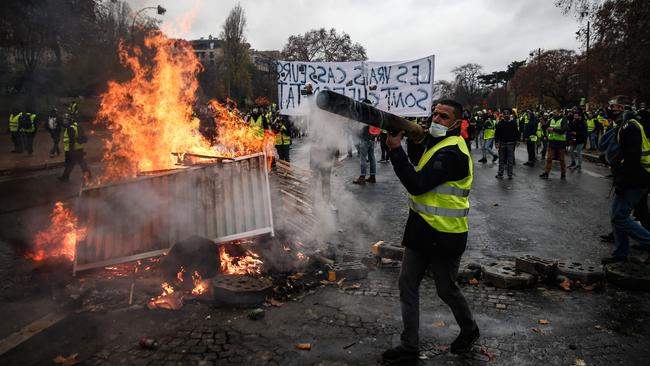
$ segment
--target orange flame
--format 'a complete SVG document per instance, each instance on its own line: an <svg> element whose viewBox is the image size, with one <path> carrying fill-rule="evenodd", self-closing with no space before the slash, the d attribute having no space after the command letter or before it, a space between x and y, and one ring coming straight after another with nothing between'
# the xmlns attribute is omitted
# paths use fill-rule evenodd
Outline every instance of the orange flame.
<svg viewBox="0 0 650 366"><path fill-rule="evenodd" d="M207 281L203 281L203 280L200 274L196 271L195 270L192 276L194 287L191 292L194 295L200 295L206 292L208 287L208 285Z"/></svg>
<svg viewBox="0 0 650 366"><path fill-rule="evenodd" d="M180 281L178 282L183 282L183 277L185 270L181 265L181 268L179 272L177 273L176 278Z"/></svg>
<svg viewBox="0 0 650 366"><path fill-rule="evenodd" d="M263 138L254 134L253 129L240 118L236 109L225 107L215 101L209 101L214 113L212 117L218 134L216 148L200 132L200 120L192 115L198 85L197 76L202 67L189 42L168 38L161 33L152 33L145 40L144 48L127 49L124 44L119 45L121 62L130 69L134 77L126 82L109 81L107 92L102 95L96 123L105 123L112 133L111 138L104 141L105 150L103 159L106 163L104 174L93 183L98 184L136 176L139 172L172 169L177 167L178 158L174 153L182 156L186 153L214 156L232 157L268 150L267 155L272 154L273 142L272 133Z"/></svg>
<svg viewBox="0 0 650 366"><path fill-rule="evenodd" d="M65 208L63 202L56 202L53 210L50 216L50 226L44 231L38 232L34 239L34 247L31 252L26 255L27 258L36 261L41 261L50 257L64 257L70 260L74 260L76 240L83 240L86 235L86 228L77 229L77 218L69 209Z"/></svg>
<svg viewBox="0 0 650 366"><path fill-rule="evenodd" d="M242 257L233 256L231 257L225 250L224 246L220 246L219 250L220 254L221 271L226 274L260 274L263 262L263 261L259 259L259 255L248 250L246 250L246 255Z"/></svg>
<svg viewBox="0 0 650 366"><path fill-rule="evenodd" d="M163 292L162 292L161 296L163 296L171 294L174 292L174 288L168 283L167 282L163 282L162 285Z"/></svg>

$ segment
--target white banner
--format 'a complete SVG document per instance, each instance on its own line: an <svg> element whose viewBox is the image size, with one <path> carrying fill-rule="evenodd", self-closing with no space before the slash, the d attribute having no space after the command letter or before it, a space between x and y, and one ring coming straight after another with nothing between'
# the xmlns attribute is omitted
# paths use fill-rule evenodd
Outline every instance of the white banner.
<svg viewBox="0 0 650 366"><path fill-rule="evenodd" d="M278 84L279 108L282 114L297 116L300 104L305 100L301 92L307 82L312 84L314 93L324 90L329 90L342 94L359 101L366 99L370 100L372 105L382 110L404 117L420 117L429 116L431 112L434 65L434 55L420 59L406 62L317 62L279 61L277 66L278 76Z"/></svg>

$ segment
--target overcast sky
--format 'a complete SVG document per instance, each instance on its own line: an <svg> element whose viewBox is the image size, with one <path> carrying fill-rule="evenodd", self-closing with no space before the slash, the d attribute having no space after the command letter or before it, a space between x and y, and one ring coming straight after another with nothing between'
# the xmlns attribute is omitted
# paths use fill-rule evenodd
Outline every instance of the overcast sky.
<svg viewBox="0 0 650 366"><path fill-rule="evenodd" d="M207 38L210 34L217 37L230 10L239 2L244 9L247 19L246 37L252 48L259 50L281 50L290 35L303 34L309 30L324 27L348 33L354 42L358 42L366 48L368 59L372 61L399 61L420 58L432 54L436 55L435 80L452 79L451 71L454 67L471 62L481 64L485 73L505 69L511 61L528 59L531 50L562 48L577 50L580 46L575 34L579 25L573 15L565 16L554 4L554 0L331 0L128 0L134 11L146 6L162 5L168 12L162 16L163 26L172 36L190 39ZM153 10L148 15L156 16Z"/></svg>

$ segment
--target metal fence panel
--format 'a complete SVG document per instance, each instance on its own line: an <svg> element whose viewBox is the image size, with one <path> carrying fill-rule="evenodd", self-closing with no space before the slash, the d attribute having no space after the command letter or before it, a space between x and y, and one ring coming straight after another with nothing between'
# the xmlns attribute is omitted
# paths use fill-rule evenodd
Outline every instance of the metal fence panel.
<svg viewBox="0 0 650 366"><path fill-rule="evenodd" d="M220 242L274 232L266 156L261 153L208 165L195 166L150 176L140 177L132 180L83 189L77 204L80 227L87 227L86 239L76 242L74 272L82 270L142 259L163 254L176 242L193 235L199 235Z"/></svg>

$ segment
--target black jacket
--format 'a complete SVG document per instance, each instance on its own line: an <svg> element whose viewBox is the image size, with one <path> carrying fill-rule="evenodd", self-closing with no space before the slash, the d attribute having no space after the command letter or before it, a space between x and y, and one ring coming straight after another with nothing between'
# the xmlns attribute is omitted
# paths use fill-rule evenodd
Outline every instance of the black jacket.
<svg viewBox="0 0 650 366"><path fill-rule="evenodd" d="M461 180L469 175L469 164L467 156L461 152L457 146L451 146L440 149L426 164L418 173L414 170L426 148L430 148L440 141L445 137L434 138L428 134L425 140L422 144L416 144L407 139L408 156L401 147L390 151L390 159L396 174L408 192L412 195L418 195L428 192L444 182ZM405 229L402 245L425 254L448 257L461 255L465 249L467 238L467 233L446 233L440 232L431 227L417 212L410 210ZM449 130L447 135L459 135L460 129Z"/></svg>
<svg viewBox="0 0 650 366"><path fill-rule="evenodd" d="M529 138L529 137L537 134L538 126L538 121L537 117L533 116L532 116L528 122L524 127L524 138Z"/></svg>
<svg viewBox="0 0 650 366"><path fill-rule="evenodd" d="M579 120L574 120L569 123L568 131L568 135L569 139L575 139L575 144L582 144L586 143L587 139L587 135L588 135L586 122L581 119Z"/></svg>
<svg viewBox="0 0 650 366"><path fill-rule="evenodd" d="M640 161L641 155L641 144L642 142L641 131L635 123L627 121L622 123L619 130L619 144L621 149L622 163L612 166L612 170L614 177L614 186L618 189L631 189L646 188L650 182L649 175L641 165Z"/></svg>
<svg viewBox="0 0 650 366"><path fill-rule="evenodd" d="M507 143L518 142L520 134L518 126L516 121L511 119L509 120L501 120L497 123L495 131L495 143Z"/></svg>

